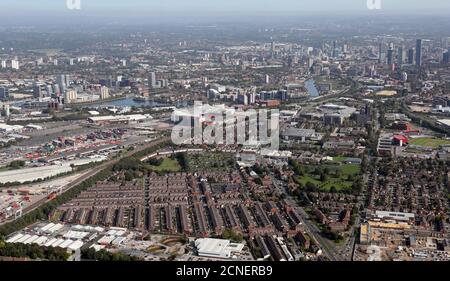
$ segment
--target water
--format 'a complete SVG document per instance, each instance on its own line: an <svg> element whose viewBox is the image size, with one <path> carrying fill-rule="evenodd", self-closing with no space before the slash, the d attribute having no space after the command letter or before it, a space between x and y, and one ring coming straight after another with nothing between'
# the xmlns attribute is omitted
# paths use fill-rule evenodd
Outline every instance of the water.
<svg viewBox="0 0 450 281"><path fill-rule="evenodd" d="M312 97L316 97L320 96L320 94L318 90L315 85L315 81L312 79L310 79L305 82L305 87L307 90L311 98Z"/></svg>

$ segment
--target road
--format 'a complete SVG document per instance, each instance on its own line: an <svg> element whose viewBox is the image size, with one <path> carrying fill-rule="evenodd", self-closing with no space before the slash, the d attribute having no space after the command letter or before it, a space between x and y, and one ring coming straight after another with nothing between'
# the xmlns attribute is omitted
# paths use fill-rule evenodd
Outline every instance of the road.
<svg viewBox="0 0 450 281"><path fill-rule="evenodd" d="M335 246L333 245L322 236L321 231L316 225L309 220L309 216L306 212L301 206L296 209L298 209L302 219L302 223L309 235L310 234L317 245L321 248L323 253L329 260L334 261L338 261L342 260L339 254L334 251ZM286 196L286 198L296 203L298 199L290 195L285 184L281 181L277 179L273 173L270 173L271 178L276 188Z"/></svg>

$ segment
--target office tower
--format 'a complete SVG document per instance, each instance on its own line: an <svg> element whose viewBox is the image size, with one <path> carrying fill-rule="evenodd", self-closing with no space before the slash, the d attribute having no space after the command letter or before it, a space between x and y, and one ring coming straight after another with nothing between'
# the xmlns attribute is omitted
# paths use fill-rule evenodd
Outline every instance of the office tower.
<svg viewBox="0 0 450 281"><path fill-rule="evenodd" d="M393 50L389 49L387 52L387 63L390 67L393 63Z"/></svg>
<svg viewBox="0 0 450 281"><path fill-rule="evenodd" d="M417 66L421 66L422 64L422 46L423 40L421 39L417 39L416 44L416 64Z"/></svg>
<svg viewBox="0 0 450 281"><path fill-rule="evenodd" d="M379 51L378 55L379 63L382 63L384 60L383 45L381 42L379 45Z"/></svg>
<svg viewBox="0 0 450 281"><path fill-rule="evenodd" d="M449 64L450 60L449 62L450 58L450 50L449 50L443 53L443 64Z"/></svg>
<svg viewBox="0 0 450 281"><path fill-rule="evenodd" d="M408 64L412 65L413 63L414 65L414 49L409 49L408 52Z"/></svg>
<svg viewBox="0 0 450 281"><path fill-rule="evenodd" d="M152 88L156 88L156 73L154 72L150 72L149 81L149 87Z"/></svg>
<svg viewBox="0 0 450 281"><path fill-rule="evenodd" d="M399 47L398 50L397 58L398 62L398 65L401 66L403 65L404 61L404 51L403 47Z"/></svg>
<svg viewBox="0 0 450 281"><path fill-rule="evenodd" d="M9 100L9 89L4 87L0 87L0 99L1 101L5 101Z"/></svg>
<svg viewBox="0 0 450 281"><path fill-rule="evenodd" d="M127 63L127 60L126 59L122 59L121 62L123 67L126 67Z"/></svg>
<svg viewBox="0 0 450 281"><path fill-rule="evenodd" d="M101 89L101 93L100 97L101 95L101 99L108 99L110 96L109 92L109 88L104 86L102 86Z"/></svg>
<svg viewBox="0 0 450 281"><path fill-rule="evenodd" d="M270 84L270 77L267 73L265 76L265 84Z"/></svg>
<svg viewBox="0 0 450 281"><path fill-rule="evenodd" d="M73 66L74 64L74 60L72 57L69 61L69 65Z"/></svg>
<svg viewBox="0 0 450 281"><path fill-rule="evenodd" d="M333 48L332 57L335 58L337 57L337 51L336 53L337 49L337 41L335 41L337 40L333 41Z"/></svg>
<svg viewBox="0 0 450 281"><path fill-rule="evenodd" d="M33 88L33 97L36 98L42 98L42 93L40 85L36 83L34 83Z"/></svg>
<svg viewBox="0 0 450 281"><path fill-rule="evenodd" d="M1 68L6 68L7 66L7 61L6 60L2 60L1 63Z"/></svg>
<svg viewBox="0 0 450 281"><path fill-rule="evenodd" d="M58 66L58 59L54 59L53 62L54 66Z"/></svg>
<svg viewBox="0 0 450 281"><path fill-rule="evenodd" d="M19 70L20 66L19 65L19 61L17 60L12 60L11 63L11 68L17 70Z"/></svg>

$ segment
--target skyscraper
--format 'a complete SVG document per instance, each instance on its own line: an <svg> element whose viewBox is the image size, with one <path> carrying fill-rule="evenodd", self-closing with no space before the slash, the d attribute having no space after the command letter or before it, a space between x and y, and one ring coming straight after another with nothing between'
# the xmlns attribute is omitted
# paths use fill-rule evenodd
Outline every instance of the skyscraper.
<svg viewBox="0 0 450 281"><path fill-rule="evenodd" d="M421 66L422 64L422 44L423 40L421 39L417 39L416 44L416 64L417 66Z"/></svg>
<svg viewBox="0 0 450 281"><path fill-rule="evenodd" d="M333 41L333 48L332 57L335 58L337 57L337 41L335 41L337 40Z"/></svg>
<svg viewBox="0 0 450 281"><path fill-rule="evenodd" d="M0 101L4 101L9 100L9 89L4 87L1 87L0 90Z"/></svg>
<svg viewBox="0 0 450 281"><path fill-rule="evenodd" d="M450 60L450 50L449 50L443 53L443 64L449 64Z"/></svg>
<svg viewBox="0 0 450 281"><path fill-rule="evenodd" d="M42 93L40 85L36 83L34 83L33 88L33 97L36 98L42 98Z"/></svg>
<svg viewBox="0 0 450 281"><path fill-rule="evenodd" d="M66 91L66 92L64 96L64 100L66 104L72 103L76 101L77 99L77 91L75 90L70 90Z"/></svg>
<svg viewBox="0 0 450 281"><path fill-rule="evenodd" d="M11 68L17 70L19 70L19 61L17 60L12 60L11 63Z"/></svg>
<svg viewBox="0 0 450 281"><path fill-rule="evenodd" d="M408 64L412 65L413 63L414 65L414 49L409 49L408 52Z"/></svg>
<svg viewBox="0 0 450 281"><path fill-rule="evenodd" d="M102 86L101 89L101 96L100 94L101 98L102 99L108 99L110 97L109 92L109 88L104 86Z"/></svg>
<svg viewBox="0 0 450 281"><path fill-rule="evenodd" d="M390 48L387 53L387 63L388 65L392 65L393 63L393 49Z"/></svg>
<svg viewBox="0 0 450 281"><path fill-rule="evenodd" d="M404 51L403 47L399 47L398 50L397 58L398 62L399 67L400 66L403 65L404 61Z"/></svg>
<svg viewBox="0 0 450 281"><path fill-rule="evenodd" d="M384 60L383 48L383 44L381 42L379 45L379 52L378 57L379 63L382 63Z"/></svg>
<svg viewBox="0 0 450 281"><path fill-rule="evenodd" d="M152 88L156 88L156 73L154 72L150 72L149 81L149 87Z"/></svg>

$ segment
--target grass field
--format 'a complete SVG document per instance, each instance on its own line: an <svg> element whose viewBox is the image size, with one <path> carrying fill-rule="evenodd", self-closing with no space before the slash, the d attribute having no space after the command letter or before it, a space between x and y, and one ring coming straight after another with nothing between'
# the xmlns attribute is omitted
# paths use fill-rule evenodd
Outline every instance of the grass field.
<svg viewBox="0 0 450 281"><path fill-rule="evenodd" d="M306 173L306 175L298 178L299 182L304 186L309 182L315 184L320 190L328 192L334 186L338 192L339 191L349 189L353 186L353 181L349 180L349 176L357 177L360 173L360 166L355 164L350 164L346 165L320 165L321 168L328 168L330 172L328 176L326 181L322 182L319 176L315 175L311 172ZM313 171L317 166L309 166L308 169L309 171ZM339 176L334 175L335 171L339 169Z"/></svg>
<svg viewBox="0 0 450 281"><path fill-rule="evenodd" d="M431 138L417 138L413 139L410 139L409 142L410 145L424 146L425 147L436 148L442 145L450 145L450 140L441 139Z"/></svg>
<svg viewBox="0 0 450 281"><path fill-rule="evenodd" d="M158 172L176 172L181 170L181 167L176 159L165 158L161 164L162 165L156 166L150 166L151 169Z"/></svg>

